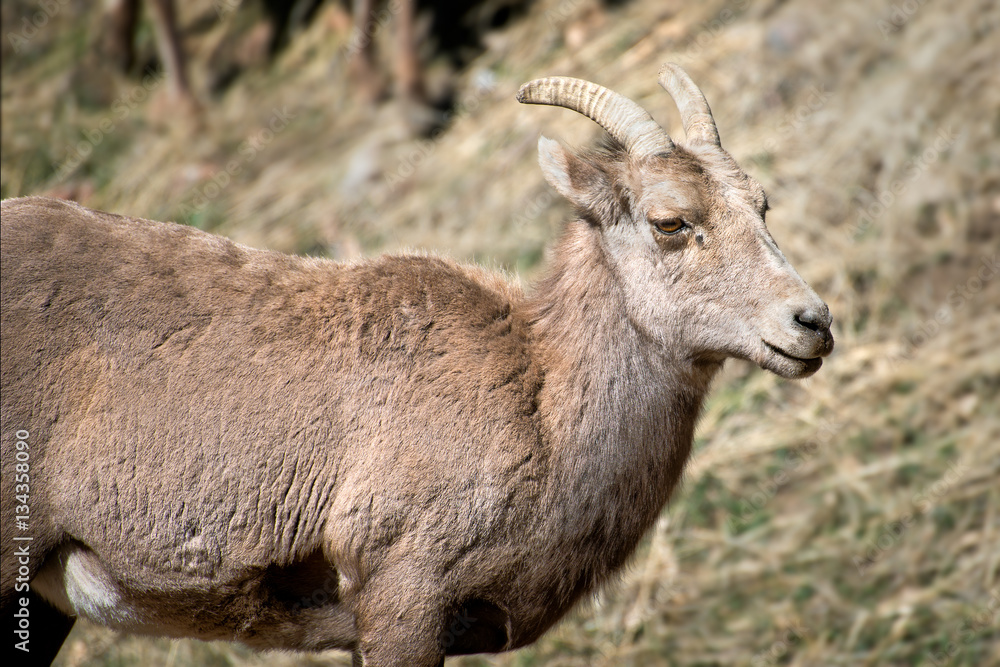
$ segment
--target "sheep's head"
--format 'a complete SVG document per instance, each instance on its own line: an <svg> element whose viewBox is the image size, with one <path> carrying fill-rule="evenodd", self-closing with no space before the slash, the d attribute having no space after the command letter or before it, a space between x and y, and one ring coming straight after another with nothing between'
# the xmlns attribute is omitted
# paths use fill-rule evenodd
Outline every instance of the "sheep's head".
<svg viewBox="0 0 1000 667"><path fill-rule="evenodd" d="M607 130L613 140L605 150L579 155L544 137L539 140L540 164L548 182L577 208L583 220L599 231L603 251L621 286L630 320L665 348L699 362L717 363L730 356L749 360L786 378L806 377L816 371L833 348L829 308L786 261L763 222L768 203L762 187L742 170L720 144L712 114L703 94L679 66L667 63L660 72L660 83L678 103L687 140L680 146L637 104L599 85L576 79L557 77L534 80L520 87L519 102L563 106L588 116Z"/></svg>

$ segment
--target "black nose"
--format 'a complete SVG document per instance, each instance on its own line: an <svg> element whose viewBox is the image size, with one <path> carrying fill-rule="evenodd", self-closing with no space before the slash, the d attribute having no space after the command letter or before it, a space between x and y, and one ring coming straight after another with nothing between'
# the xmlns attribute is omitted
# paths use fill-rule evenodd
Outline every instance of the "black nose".
<svg viewBox="0 0 1000 667"><path fill-rule="evenodd" d="M832 317L825 303L820 307L811 307L801 310L795 314L794 319L797 324L814 332L821 333L828 330L832 322Z"/></svg>

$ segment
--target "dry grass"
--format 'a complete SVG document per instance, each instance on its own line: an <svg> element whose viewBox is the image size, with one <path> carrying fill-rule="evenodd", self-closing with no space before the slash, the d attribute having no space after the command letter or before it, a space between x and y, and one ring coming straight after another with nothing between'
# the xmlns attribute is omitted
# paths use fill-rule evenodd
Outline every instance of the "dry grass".
<svg viewBox="0 0 1000 667"><path fill-rule="evenodd" d="M547 191L534 160L539 131L580 146L599 135L594 124L563 110L519 107L512 98L519 83L539 75L567 73L609 84L644 104L679 134L676 113L654 79L662 60L684 62L714 105L725 145L768 188L774 207L768 223L785 252L836 313L837 350L815 379L791 384L737 362L728 367L707 408L684 486L622 580L531 648L507 656L455 659L456 665L888 665L1000 663L1000 350L1000 279L979 277L1000 247L1000 96L1000 10L993 2L924 3L898 29L883 34L893 5L805 2L633 3L607 10L592 0L541 0L523 20L489 36L489 49L460 74L459 105L446 131L434 140L411 141L401 129L395 104L370 112L352 103L341 66L346 35L335 9L329 8L271 70L249 73L198 122L165 119L157 93L126 116L77 171L61 181L52 174L68 146L109 116L109 103L136 83L81 73L87 22L58 15L25 54L3 53L2 196L39 192L75 193L90 205L148 217L184 219L251 244L338 257L418 246L513 269L529 280L568 209ZM235 646L127 638L80 623L62 655L62 665L345 664L343 656L261 656ZM296 117L250 160L241 150L283 106ZM193 211L199 193L234 158L243 169L204 206ZM218 25L191 42L200 58L228 28ZM207 4L189 6L190 19Z"/></svg>

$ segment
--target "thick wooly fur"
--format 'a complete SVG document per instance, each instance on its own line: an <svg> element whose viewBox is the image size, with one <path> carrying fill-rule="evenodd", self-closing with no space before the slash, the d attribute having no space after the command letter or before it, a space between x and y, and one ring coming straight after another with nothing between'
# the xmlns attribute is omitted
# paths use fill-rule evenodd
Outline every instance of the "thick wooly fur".
<svg viewBox="0 0 1000 667"><path fill-rule="evenodd" d="M32 650L56 649L71 624L54 619L80 616L127 632L237 640L258 648L352 649L359 665L435 665L451 654L504 651L530 643L623 565L665 505L688 458L695 421L711 379L727 357L744 357L788 378L812 374L832 348L829 311L782 257L763 224L764 193L720 147L694 144L638 159L617 148L580 157L543 138L540 163L550 183L580 210L551 254L548 274L528 296L504 278L434 256L387 256L350 265L259 251L187 227L118 216L51 199L23 198L2 203L2 520L3 614L8 619L27 595L33 612L55 620L34 626ZM30 456L30 529L15 528L15 440L26 432ZM15 584L17 535L30 535L30 593Z"/></svg>

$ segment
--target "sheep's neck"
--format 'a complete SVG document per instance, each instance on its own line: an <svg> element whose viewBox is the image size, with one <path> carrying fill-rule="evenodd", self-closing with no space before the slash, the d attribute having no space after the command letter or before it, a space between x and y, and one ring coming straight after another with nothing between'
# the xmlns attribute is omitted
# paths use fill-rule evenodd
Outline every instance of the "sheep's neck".
<svg viewBox="0 0 1000 667"><path fill-rule="evenodd" d="M579 223L571 227L556 250L551 271L531 296L532 328L546 373L539 401L546 442L550 448L551 480L546 499L553 519L563 524L549 527L562 533L569 546L592 551L595 563L582 565L581 577L600 580L626 559L659 515L679 477L690 453L695 421L716 367L696 367L688 360L673 356L637 331L625 315L623 296L595 238L598 232Z"/></svg>

